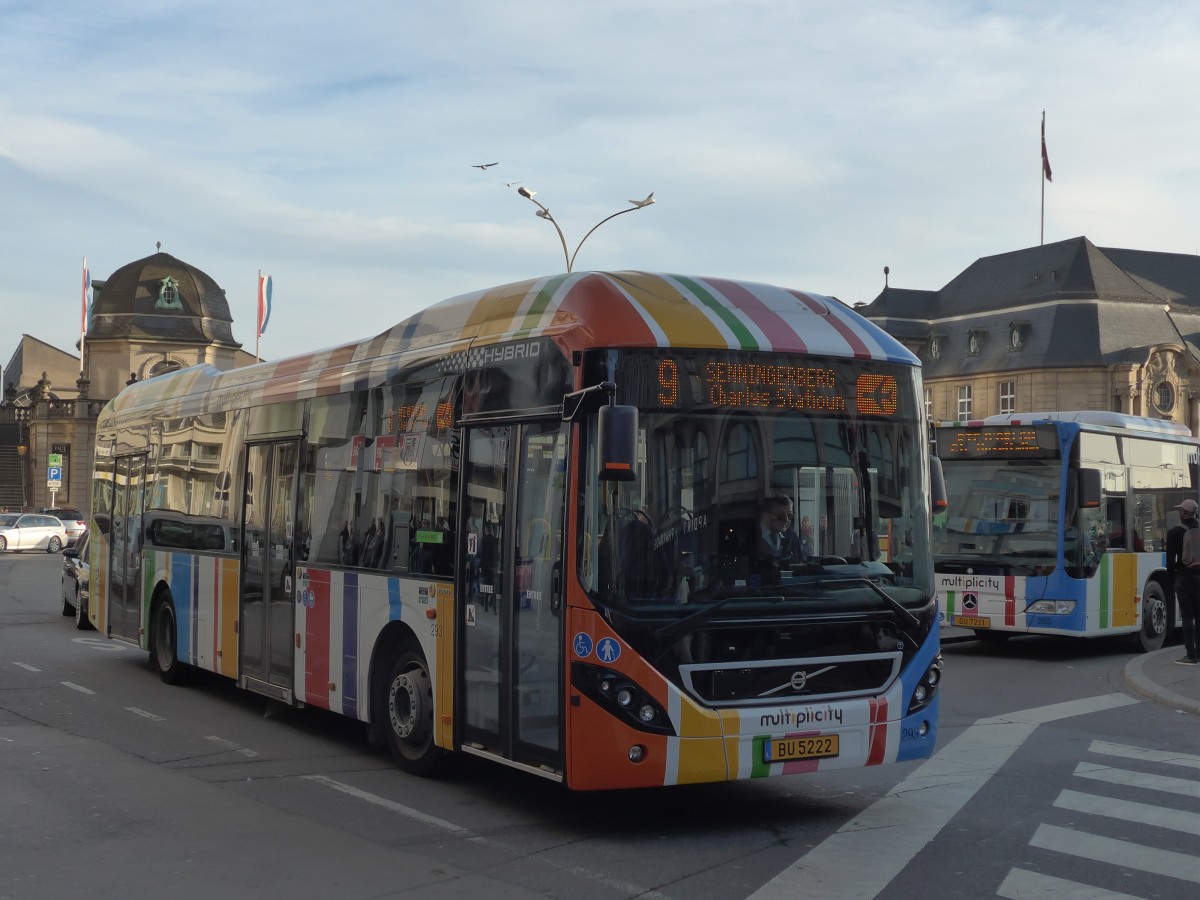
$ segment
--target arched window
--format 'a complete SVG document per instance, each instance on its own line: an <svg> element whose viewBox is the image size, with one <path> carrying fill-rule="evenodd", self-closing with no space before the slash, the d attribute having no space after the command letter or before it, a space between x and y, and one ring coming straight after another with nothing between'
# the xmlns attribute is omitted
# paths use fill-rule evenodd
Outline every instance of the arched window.
<svg viewBox="0 0 1200 900"><path fill-rule="evenodd" d="M727 434L724 454L722 458L723 482L757 477L759 471L758 462L757 443L751 430L744 423L736 423Z"/></svg>
<svg viewBox="0 0 1200 900"><path fill-rule="evenodd" d="M178 362L171 360L162 360L152 365L147 373L147 377L152 377L180 370L184 367Z"/></svg>

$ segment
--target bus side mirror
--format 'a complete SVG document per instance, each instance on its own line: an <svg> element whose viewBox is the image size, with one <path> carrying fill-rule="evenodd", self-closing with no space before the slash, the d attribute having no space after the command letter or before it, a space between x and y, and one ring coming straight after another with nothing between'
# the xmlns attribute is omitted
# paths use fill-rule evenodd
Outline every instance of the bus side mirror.
<svg viewBox="0 0 1200 900"><path fill-rule="evenodd" d="M634 467L636 458L638 425L638 412L636 407L629 406L610 405L599 407L598 415L599 479L603 481L634 481L636 476Z"/></svg>
<svg viewBox="0 0 1200 900"><path fill-rule="evenodd" d="M1095 509L1101 506L1101 472L1097 469L1082 468L1078 471L1077 480L1077 489L1079 500L1079 508L1084 509Z"/></svg>
<svg viewBox="0 0 1200 900"><path fill-rule="evenodd" d="M948 506L948 498L941 461L938 456L930 456L929 462L931 489L931 504L933 515L945 512Z"/></svg>

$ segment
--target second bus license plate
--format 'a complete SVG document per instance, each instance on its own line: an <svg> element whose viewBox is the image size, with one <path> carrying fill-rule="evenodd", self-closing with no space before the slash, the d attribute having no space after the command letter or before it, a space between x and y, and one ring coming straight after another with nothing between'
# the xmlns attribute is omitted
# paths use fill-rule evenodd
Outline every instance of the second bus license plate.
<svg viewBox="0 0 1200 900"><path fill-rule="evenodd" d="M834 757L839 756L839 734L795 737L770 739L764 743L764 762L777 762Z"/></svg>
<svg viewBox="0 0 1200 900"><path fill-rule="evenodd" d="M955 625L964 627L979 628L990 628L990 619L985 617L956 616L954 622Z"/></svg>

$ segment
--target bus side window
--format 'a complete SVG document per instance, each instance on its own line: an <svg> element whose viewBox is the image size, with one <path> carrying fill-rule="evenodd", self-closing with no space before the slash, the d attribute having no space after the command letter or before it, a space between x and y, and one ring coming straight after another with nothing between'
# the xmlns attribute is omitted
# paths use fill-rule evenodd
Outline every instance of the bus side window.
<svg viewBox="0 0 1200 900"><path fill-rule="evenodd" d="M1105 512L1106 526L1106 545L1108 550L1126 549L1125 520L1125 498L1121 496L1111 496L1106 498Z"/></svg>

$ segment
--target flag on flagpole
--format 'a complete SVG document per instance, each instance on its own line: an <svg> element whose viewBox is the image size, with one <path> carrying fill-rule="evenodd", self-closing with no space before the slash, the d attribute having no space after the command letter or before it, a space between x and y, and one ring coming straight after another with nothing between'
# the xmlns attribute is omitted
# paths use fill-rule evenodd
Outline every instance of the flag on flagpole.
<svg viewBox="0 0 1200 900"><path fill-rule="evenodd" d="M1041 151L1042 165L1044 177L1047 182L1052 182L1052 174L1047 151L1045 135L1045 114L1043 111L1043 116L1041 130Z"/></svg>
<svg viewBox="0 0 1200 900"><path fill-rule="evenodd" d="M86 336L89 329L91 315L90 300L90 274L87 263L86 257L83 257L82 278L81 321L81 334Z"/></svg>
<svg viewBox="0 0 1200 900"><path fill-rule="evenodd" d="M258 336L264 334L269 321L271 310L272 286L272 278L269 276L263 277L260 270L258 288Z"/></svg>

